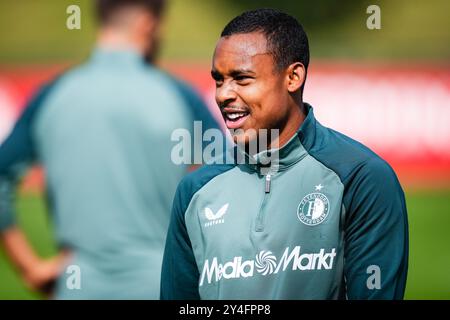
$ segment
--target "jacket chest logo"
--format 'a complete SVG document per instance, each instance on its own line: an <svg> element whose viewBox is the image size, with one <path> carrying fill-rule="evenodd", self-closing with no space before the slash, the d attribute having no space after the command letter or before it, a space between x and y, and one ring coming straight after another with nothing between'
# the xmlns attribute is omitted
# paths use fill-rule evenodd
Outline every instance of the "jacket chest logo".
<svg viewBox="0 0 450 320"><path fill-rule="evenodd" d="M306 225L310 226L314 226L320 224L325 220L328 215L330 206L328 198L322 193L315 192L309 194L304 197L298 206L297 211L297 216L300 221Z"/></svg>

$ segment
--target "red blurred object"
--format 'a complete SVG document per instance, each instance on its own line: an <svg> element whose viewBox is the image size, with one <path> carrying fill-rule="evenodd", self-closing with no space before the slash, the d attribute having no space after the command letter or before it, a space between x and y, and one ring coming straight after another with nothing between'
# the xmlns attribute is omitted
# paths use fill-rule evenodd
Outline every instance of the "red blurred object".
<svg viewBox="0 0 450 320"><path fill-rule="evenodd" d="M422 65L362 64L331 62L314 62L310 68L305 89L304 99L313 105L317 117L321 123L360 141L371 148L391 164L405 187L441 188L450 186L450 67ZM0 69L0 142L11 127L27 101L40 85L67 69L68 65L41 66ZM216 117L221 118L214 101L214 83L210 77L210 65L204 64L166 63L163 67L194 85L203 96ZM42 185L42 173L34 172L24 185L26 189L40 189Z"/></svg>

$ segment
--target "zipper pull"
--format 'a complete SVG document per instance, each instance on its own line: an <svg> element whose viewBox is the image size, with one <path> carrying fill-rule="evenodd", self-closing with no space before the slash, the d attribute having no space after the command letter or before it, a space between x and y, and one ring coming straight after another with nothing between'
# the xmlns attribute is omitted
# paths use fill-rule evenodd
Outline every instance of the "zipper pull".
<svg viewBox="0 0 450 320"><path fill-rule="evenodd" d="M265 193L270 193L270 189L271 175L269 174L268 173L265 177Z"/></svg>

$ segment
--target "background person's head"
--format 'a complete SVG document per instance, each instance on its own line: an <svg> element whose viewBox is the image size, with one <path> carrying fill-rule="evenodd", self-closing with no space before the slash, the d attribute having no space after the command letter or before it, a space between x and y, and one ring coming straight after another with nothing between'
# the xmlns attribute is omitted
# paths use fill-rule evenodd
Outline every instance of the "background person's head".
<svg viewBox="0 0 450 320"><path fill-rule="evenodd" d="M127 48L133 48L143 55L148 62L153 62L158 52L160 39L160 24L162 15L166 4L166 0L97 0L96 5L97 18L100 26L99 35L99 44L106 47Z"/></svg>
<svg viewBox="0 0 450 320"><path fill-rule="evenodd" d="M216 82L216 100L221 110L228 128L245 130L252 129L279 129L280 135L280 144L286 142L295 132L304 117L302 99L303 89L309 62L309 48L307 36L299 22L293 16L271 9L259 9L246 12L233 19L224 29L218 42L214 54L212 68L212 75ZM235 142L246 143L257 136L252 135L234 134Z"/></svg>

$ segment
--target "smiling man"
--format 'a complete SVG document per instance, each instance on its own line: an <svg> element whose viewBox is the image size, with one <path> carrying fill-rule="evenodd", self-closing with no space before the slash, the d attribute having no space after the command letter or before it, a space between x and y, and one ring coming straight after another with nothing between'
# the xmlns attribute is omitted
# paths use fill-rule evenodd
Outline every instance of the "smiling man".
<svg viewBox="0 0 450 320"><path fill-rule="evenodd" d="M308 39L301 25L291 16L269 8L246 12L232 20L224 29L215 49L212 66L212 75L216 82L216 99L226 123L238 145L237 150L248 162L206 166L182 180L176 193L163 261L161 295L165 299L402 299L405 287L408 255L408 227L404 195L396 176L388 164L365 146L320 124L314 116L312 107L303 101L302 97L309 61ZM269 135L269 149L250 154L247 147L265 131L274 129L279 131L277 139ZM272 158L270 165L262 165L262 159Z"/></svg>
<svg viewBox="0 0 450 320"><path fill-rule="evenodd" d="M306 75L306 66L308 65L309 53L302 48L298 48L302 53L298 60L284 69L285 62L283 58L274 64L275 51L267 42L266 35L261 32L239 33L227 34L233 32L231 23L230 27L225 29L216 47L211 75L216 82L216 100L221 110L228 128L233 130L235 142L247 144L251 140L257 138L248 133L271 129L281 130L280 143L285 144L297 130L305 115L304 107L301 100L302 88ZM307 46L306 35L301 45Z"/></svg>

